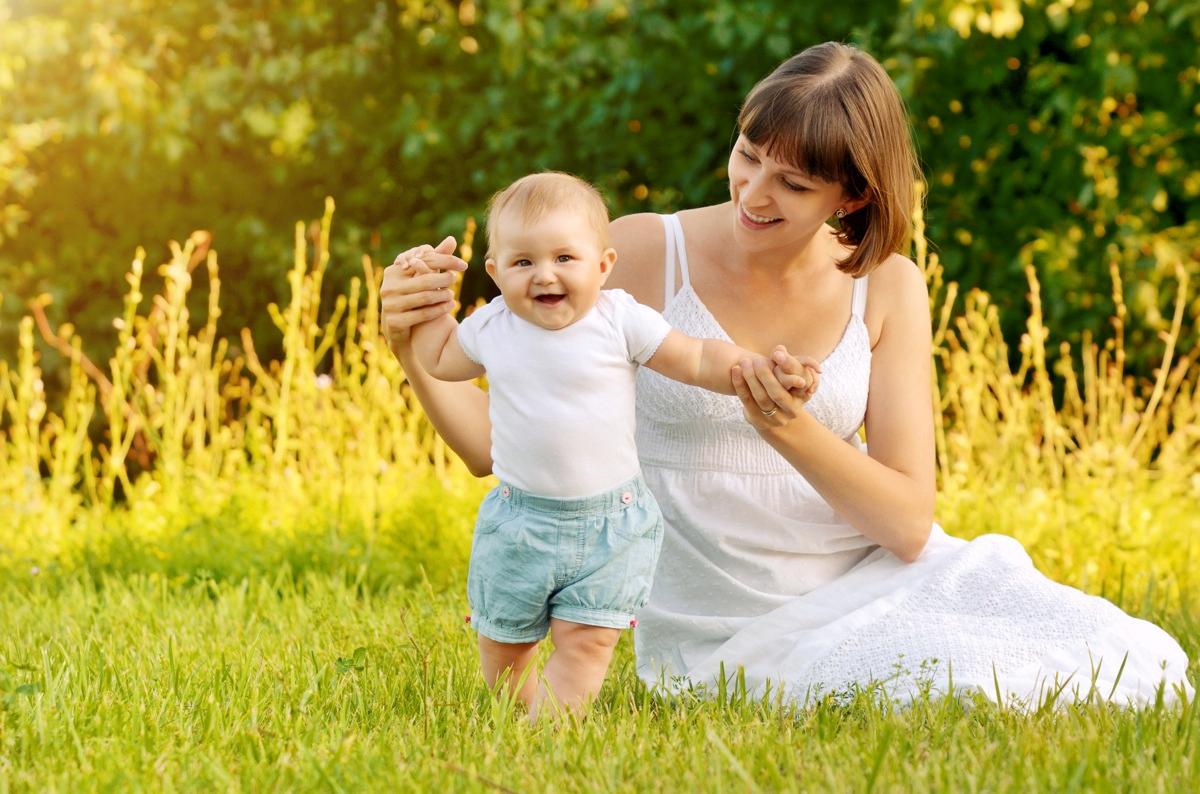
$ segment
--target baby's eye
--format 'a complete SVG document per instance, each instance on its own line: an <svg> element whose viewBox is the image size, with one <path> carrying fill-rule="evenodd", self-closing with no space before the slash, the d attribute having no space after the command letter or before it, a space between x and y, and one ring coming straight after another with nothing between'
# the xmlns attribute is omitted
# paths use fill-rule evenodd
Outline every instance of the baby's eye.
<svg viewBox="0 0 1200 794"><path fill-rule="evenodd" d="M531 266L532 262L528 259L517 259L513 264L514 267L524 267Z"/></svg>
<svg viewBox="0 0 1200 794"><path fill-rule="evenodd" d="M570 262L573 257L568 254L561 254L557 256L556 261L559 263L563 263Z"/></svg>

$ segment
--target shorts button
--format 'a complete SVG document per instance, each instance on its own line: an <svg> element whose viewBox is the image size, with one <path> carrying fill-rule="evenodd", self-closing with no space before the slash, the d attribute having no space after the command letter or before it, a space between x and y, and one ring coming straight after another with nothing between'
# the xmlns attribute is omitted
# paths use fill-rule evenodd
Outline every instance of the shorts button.
<svg viewBox="0 0 1200 794"><path fill-rule="evenodd" d="M501 493L504 498L508 498L510 495L510 488L507 486L502 486Z"/></svg>
<svg viewBox="0 0 1200 794"><path fill-rule="evenodd" d="M626 491L622 494L621 499L622 502L627 505L632 502L633 496L631 492Z"/></svg>

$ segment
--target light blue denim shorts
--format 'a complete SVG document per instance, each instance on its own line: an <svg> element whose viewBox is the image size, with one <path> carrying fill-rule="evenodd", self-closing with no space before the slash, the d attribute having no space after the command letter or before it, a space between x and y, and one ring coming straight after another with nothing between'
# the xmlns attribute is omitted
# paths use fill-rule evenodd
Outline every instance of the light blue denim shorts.
<svg viewBox="0 0 1200 794"><path fill-rule="evenodd" d="M640 476L610 491L585 498L556 498L537 496L503 482L485 497L478 514L471 554L467 588L473 628L497 642L522 643L540 640L547 634L551 617L576 623L624 629L633 625L635 611L646 603L662 542L663 522L659 507Z"/></svg>

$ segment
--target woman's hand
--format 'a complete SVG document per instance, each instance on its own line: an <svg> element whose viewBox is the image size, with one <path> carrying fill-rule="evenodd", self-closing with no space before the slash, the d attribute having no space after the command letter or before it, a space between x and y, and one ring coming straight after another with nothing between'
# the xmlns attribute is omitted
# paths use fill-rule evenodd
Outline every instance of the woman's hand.
<svg viewBox="0 0 1200 794"><path fill-rule="evenodd" d="M453 254L457 244L451 235L436 246L423 245L412 248L398 255L391 266L385 269L380 291L381 301L381 324L391 350L396 356L409 342L410 331L413 326L454 311L453 287L458 273L466 270L468 263Z"/></svg>
<svg viewBox="0 0 1200 794"><path fill-rule="evenodd" d="M769 359L762 356L744 359L732 368L733 387L738 397L742 400L747 421L759 431L781 427L798 416L804 405L815 392L819 382L820 365L813 358L792 356L783 346L777 346Z"/></svg>

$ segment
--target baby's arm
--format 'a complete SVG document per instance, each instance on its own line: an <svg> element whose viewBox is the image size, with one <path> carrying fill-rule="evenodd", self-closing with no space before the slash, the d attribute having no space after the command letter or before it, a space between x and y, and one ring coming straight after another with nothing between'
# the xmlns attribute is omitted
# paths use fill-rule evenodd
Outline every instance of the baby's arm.
<svg viewBox="0 0 1200 794"><path fill-rule="evenodd" d="M759 359L763 357L730 343L719 340L694 338L672 329L645 365L669 378L727 395L734 394L731 373L732 367L745 359ZM768 360L780 383L796 397L807 400L815 390L819 365L809 359L801 358L795 360L801 364L803 375L789 375L774 358Z"/></svg>
<svg viewBox="0 0 1200 794"><path fill-rule="evenodd" d="M671 379L727 395L734 394L730 372L733 366L746 357L756 358L756 355L737 346L720 340L694 338L672 329L667 334L653 355L645 364L649 368Z"/></svg>
<svg viewBox="0 0 1200 794"><path fill-rule="evenodd" d="M410 333L413 352L421 366L433 377L445 381L465 381L481 376L485 371L483 367L469 358L462 349L457 338L458 323L450 313L435 319L421 323L413 327ZM420 259L409 260L406 266L418 274L431 271Z"/></svg>

